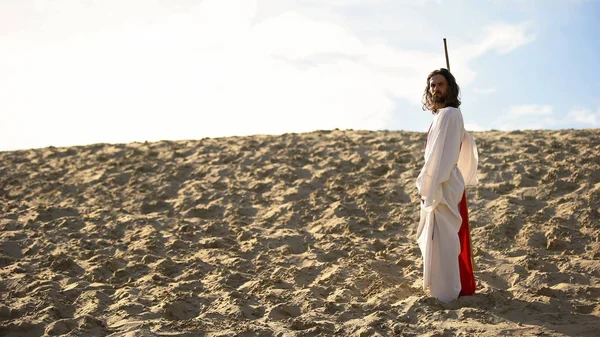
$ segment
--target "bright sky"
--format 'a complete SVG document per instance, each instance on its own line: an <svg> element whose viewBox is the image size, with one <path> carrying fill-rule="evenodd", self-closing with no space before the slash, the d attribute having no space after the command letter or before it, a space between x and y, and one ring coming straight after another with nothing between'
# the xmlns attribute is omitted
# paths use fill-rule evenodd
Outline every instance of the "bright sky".
<svg viewBox="0 0 600 337"><path fill-rule="evenodd" d="M197 139L205 137L313 131L325 128L426 131L433 117L420 109L427 73L444 65L443 38L447 38L451 69L461 87L465 123L468 130L600 128L600 0L554 0L536 1L496 0L477 1L415 0L61 0L0 0L0 150L170 139Z"/></svg>

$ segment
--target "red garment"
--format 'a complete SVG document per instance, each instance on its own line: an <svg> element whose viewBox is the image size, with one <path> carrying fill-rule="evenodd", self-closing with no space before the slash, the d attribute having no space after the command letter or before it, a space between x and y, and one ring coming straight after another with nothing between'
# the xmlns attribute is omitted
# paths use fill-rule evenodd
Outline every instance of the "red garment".
<svg viewBox="0 0 600 337"><path fill-rule="evenodd" d="M459 296L465 296L474 295L476 288L476 284L475 282L472 255L472 250L470 236L470 231L468 217L468 211L466 197L466 190L464 190L462 199L458 206L462 219L461 227L458 233L460 245L460 253L458 257L460 277L461 281L461 290ZM426 141L427 142L431 125L430 126Z"/></svg>
<svg viewBox="0 0 600 337"><path fill-rule="evenodd" d="M466 191L464 191L462 199L459 205L459 208L462 219L462 223L458 233L461 251L458 258L459 260L459 267L461 283L461 291L459 296L463 296L474 295L476 287L472 262L472 252L470 236L470 231L468 217L468 211L466 197Z"/></svg>

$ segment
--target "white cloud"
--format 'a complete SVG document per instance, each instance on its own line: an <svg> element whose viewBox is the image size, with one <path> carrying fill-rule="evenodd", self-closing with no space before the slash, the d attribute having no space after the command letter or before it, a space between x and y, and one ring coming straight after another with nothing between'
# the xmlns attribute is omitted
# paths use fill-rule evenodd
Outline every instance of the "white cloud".
<svg viewBox="0 0 600 337"><path fill-rule="evenodd" d="M558 124L553 114L554 107L550 105L528 104L522 105L514 105L505 110L496 120L492 122L492 128L495 129L506 130L545 129L550 128Z"/></svg>
<svg viewBox="0 0 600 337"><path fill-rule="evenodd" d="M488 95L496 92L496 89L494 88L474 88L472 89L474 93L484 95Z"/></svg>
<svg viewBox="0 0 600 337"><path fill-rule="evenodd" d="M587 127L600 127L600 107L595 114L590 109L584 108L574 108L567 113L567 121L571 122L580 123Z"/></svg>
<svg viewBox="0 0 600 337"><path fill-rule="evenodd" d="M486 36L484 43L480 44L480 51L483 52L493 49L502 54L506 54L520 47L533 42L536 38L536 34L530 32L534 22L528 21L515 25L503 23L495 24L485 27L484 29Z"/></svg>
<svg viewBox="0 0 600 337"><path fill-rule="evenodd" d="M436 4L441 4L443 0L396 0L392 1L388 0L329 0L325 1L319 0L303 0L298 2L303 5L324 6L331 8L344 8L356 6L375 5L381 6L381 4L393 2L396 5L409 6L422 7L427 5Z"/></svg>
<svg viewBox="0 0 600 337"><path fill-rule="evenodd" d="M536 39L536 34L531 32L534 26L532 21L527 21L515 24L503 23L496 23L483 27L481 36L477 43L464 44L456 47L451 53L451 60L450 65L453 73L459 73L462 82L470 83L476 77L476 73L469 67L470 62L488 53L493 52L502 54L506 54L516 49L532 42Z"/></svg>
<svg viewBox="0 0 600 337"><path fill-rule="evenodd" d="M511 106L508 110L508 115L513 116L546 116L551 115L553 110L553 106L549 105L542 105L531 104L527 105L519 105Z"/></svg>
<svg viewBox="0 0 600 337"><path fill-rule="evenodd" d="M595 113L587 108L577 107L572 109L566 113L555 112L555 106L547 105L528 104L530 105L519 105L510 107L493 122L493 127L501 130L550 129L564 129L580 127L593 128L600 127L600 107Z"/></svg>
<svg viewBox="0 0 600 337"><path fill-rule="evenodd" d="M379 129L388 127L394 108L394 98L402 98L419 107L425 79L433 64L443 64L443 54L395 48L383 41L376 42L360 39L351 30L336 22L313 18L298 11L285 11L255 23L258 2L249 0L207 0L183 13L169 12L157 3L151 4L138 0L124 4L113 0L104 2L37 2L33 10L46 28L41 32L33 25L0 37L0 53L4 56L0 68L0 112L5 130L0 139L3 149L14 148L144 140L196 138L214 136L293 132L338 128ZM468 64L475 58L489 52L506 52L532 41L525 24L490 27L479 41L458 46L452 60L452 70L464 86L476 76ZM468 55L462 51L477 51Z"/></svg>
<svg viewBox="0 0 600 337"><path fill-rule="evenodd" d="M480 42L476 44L465 45L458 48L455 53L461 58L470 60L480 56L491 51L495 51L501 54L506 54L516 49L532 42L536 39L537 35L531 31L534 26L532 21L527 21L516 24L502 23L497 23L491 24L483 28Z"/></svg>
<svg viewBox="0 0 600 337"><path fill-rule="evenodd" d="M471 131L485 131L490 130L489 128L485 128L475 123L465 123L464 126L466 130Z"/></svg>
<svg viewBox="0 0 600 337"><path fill-rule="evenodd" d="M321 22L315 21L295 12L286 12L276 17L268 19L252 28L252 32L256 48L266 51L275 56L280 56L295 60L322 54L361 55L364 49L361 42L338 25L328 22Z"/></svg>

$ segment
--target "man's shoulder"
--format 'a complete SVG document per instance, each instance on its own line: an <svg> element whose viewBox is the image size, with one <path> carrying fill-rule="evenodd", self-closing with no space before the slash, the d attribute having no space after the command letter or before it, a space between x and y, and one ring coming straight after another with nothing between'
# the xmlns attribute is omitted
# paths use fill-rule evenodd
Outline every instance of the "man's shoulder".
<svg viewBox="0 0 600 337"><path fill-rule="evenodd" d="M440 112L451 113L461 113L460 108L453 107L449 106L450 107L447 107L440 109Z"/></svg>
<svg viewBox="0 0 600 337"><path fill-rule="evenodd" d="M458 108L452 107L446 107L441 109L440 108L439 113L440 117L448 118L453 116L462 115L461 112L462 111Z"/></svg>

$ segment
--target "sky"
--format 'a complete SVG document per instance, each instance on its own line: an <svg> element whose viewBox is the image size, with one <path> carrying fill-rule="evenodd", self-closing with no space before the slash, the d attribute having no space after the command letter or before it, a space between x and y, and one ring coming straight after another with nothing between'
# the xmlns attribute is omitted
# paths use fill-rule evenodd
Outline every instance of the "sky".
<svg viewBox="0 0 600 337"><path fill-rule="evenodd" d="M427 131L433 116L422 108L421 100L429 72L445 66L443 38L447 39L451 70L461 88L462 110L467 131L543 129L600 128L600 0L487 0L483 1L417 0L89 0L0 0L0 151L57 146L191 139L341 129Z"/></svg>

